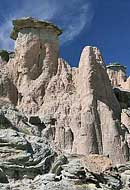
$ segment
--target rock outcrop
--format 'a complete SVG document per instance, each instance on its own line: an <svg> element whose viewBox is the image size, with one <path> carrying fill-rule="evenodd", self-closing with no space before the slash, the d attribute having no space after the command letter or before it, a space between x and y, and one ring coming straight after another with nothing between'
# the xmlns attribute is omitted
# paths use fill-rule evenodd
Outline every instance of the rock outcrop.
<svg viewBox="0 0 130 190"><path fill-rule="evenodd" d="M120 87L122 86L122 82L123 84L126 80L127 79L126 74L126 67L124 67L124 66L117 63L110 63L110 65L107 65L107 72L109 77L111 81L112 86L115 87Z"/></svg>
<svg viewBox="0 0 130 190"><path fill-rule="evenodd" d="M11 77L18 90L18 106L21 110L22 108L28 113L35 113L43 102L43 98L45 93L45 89L46 89L50 79L56 74L58 63L57 65L58 53L59 50L58 45L58 37L61 33L61 30L57 28L57 27L50 23L40 21L29 18L25 18L13 21L14 28L11 34L11 37L16 40L15 47L15 54L14 58L10 59L8 66ZM26 104L26 111L25 109Z"/></svg>
<svg viewBox="0 0 130 190"><path fill-rule="evenodd" d="M125 90L130 91L130 77L127 78L126 71L126 67L120 64L116 63L109 63L111 64L107 65L107 71L109 78L111 82L111 85L116 88L123 88Z"/></svg>
<svg viewBox="0 0 130 190"><path fill-rule="evenodd" d="M116 119L119 119L120 115L120 107L115 96L112 91L108 76L106 72L106 69L99 51L98 48L86 47L81 54L81 58L79 66L79 89L81 101L82 110L81 111L81 128L79 134L82 130L82 133L80 139L83 143L80 148L80 151L84 145L84 149L88 149L85 154L92 153L96 153L108 155L114 159L114 157L121 159L121 155L120 142L120 131L119 133L120 127L116 127ZM114 156L116 151L119 156ZM86 144L90 145L87 148ZM114 147L113 145L114 142Z"/></svg>
<svg viewBox="0 0 130 190"><path fill-rule="evenodd" d="M126 142L129 148L130 146L130 113L129 114L130 106L130 87L129 83L130 81L130 77L127 78L126 75L126 67L123 66L119 64L113 64L115 65L111 65L107 66L107 72L110 80L113 87L113 90L116 96L118 101L120 104L122 110L121 115L121 129L123 137L123 138ZM129 152L129 149L126 151ZM128 155L130 154L128 153L127 153Z"/></svg>
<svg viewBox="0 0 130 190"><path fill-rule="evenodd" d="M5 190L11 188L15 190L27 189L53 189L57 190L64 189L79 190L90 189L119 189L123 188L123 182L126 189L129 185L128 183L129 175L126 171L126 167L123 171L118 171L120 164L124 164L128 161L130 156L129 151L130 146L129 133L129 129L125 128L125 122L123 113L128 115L129 99L129 91L118 92L121 89L113 90L112 86L118 87L125 82L125 75L122 70L114 72L109 68L106 69L102 56L98 48L89 46L85 47L82 52L78 68L73 68L65 61L59 57L59 44L58 37L62 32L59 28L51 23L43 21L39 21L29 17L12 21L14 26L11 36L16 41L15 46L15 51L8 54L9 61L1 59L0 72L0 171L1 180L0 183L0 188ZM114 81L111 86L109 78ZM124 93L128 99L124 98ZM123 122L121 124L121 115ZM110 70L107 75L108 69Z"/></svg>
<svg viewBox="0 0 130 190"><path fill-rule="evenodd" d="M7 62L2 60L1 58L0 69L0 106L6 102L9 102L16 106L17 104L17 100L18 92L16 87L13 83L9 76L8 70L7 67Z"/></svg>
<svg viewBox="0 0 130 190"><path fill-rule="evenodd" d="M11 34L12 38L16 39L15 50L15 54L14 58L11 58L7 65L9 76L17 90L17 108L24 112L28 116L38 115L43 120L50 117L55 120L54 125L50 124L42 135L47 135L49 140L63 151L70 153L82 154L84 155L92 153L108 155L116 163L121 163L125 161L121 145L121 127L117 124L117 120L120 120L121 108L113 92L100 51L94 47L85 47L81 55L79 66L79 68L72 68L62 59L58 59L58 37L61 33L60 29L50 23L40 21L29 18L25 18L23 19L13 21L14 28ZM16 95L12 92L15 98Z"/></svg>
<svg viewBox="0 0 130 190"><path fill-rule="evenodd" d="M83 51L81 57L79 68L75 69L71 69L67 63L60 59L59 61L57 74L53 77L48 86L44 98L44 102L40 109L39 114L44 116L50 114L56 119L55 134L55 138L54 140L62 150L69 152L80 154L84 154L95 153L108 155L119 160L114 162L121 162L124 160L121 148L120 137L120 126L117 127L117 119L120 119L120 112L121 114L120 106L112 90L103 60L99 51L97 48L87 47ZM119 155L115 157L115 151ZM112 141L114 144L114 151Z"/></svg>

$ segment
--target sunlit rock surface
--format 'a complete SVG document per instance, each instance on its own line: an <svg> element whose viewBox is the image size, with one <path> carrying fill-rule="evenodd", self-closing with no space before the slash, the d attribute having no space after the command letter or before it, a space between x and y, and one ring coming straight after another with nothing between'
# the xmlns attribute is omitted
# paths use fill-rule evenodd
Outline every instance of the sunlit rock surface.
<svg viewBox="0 0 130 190"><path fill-rule="evenodd" d="M129 172L130 166L129 159L130 155L129 150L130 146L129 125L129 93L128 89L123 90L123 85L126 81L124 70L114 72L113 70L108 72L99 49L95 47L87 46L82 51L78 68L72 68L66 61L59 57L59 42L58 37L62 32L58 27L51 23L36 20L30 17L12 21L14 26L11 36L15 41L16 39L14 52L4 52L4 57L8 56L9 61L3 57L3 52L0 56L0 189L5 190L9 189L18 190L26 189L28 190L37 189L41 190L46 189L62 190L110 189L112 190L129 189Z"/></svg>

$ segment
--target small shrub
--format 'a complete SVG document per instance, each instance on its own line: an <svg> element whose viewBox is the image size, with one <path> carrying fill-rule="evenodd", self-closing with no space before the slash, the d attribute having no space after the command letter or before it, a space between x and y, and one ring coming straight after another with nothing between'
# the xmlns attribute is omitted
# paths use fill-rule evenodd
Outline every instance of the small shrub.
<svg viewBox="0 0 130 190"><path fill-rule="evenodd" d="M0 51L0 55L2 59L2 60L8 62L9 60L9 54L6 50L2 50Z"/></svg>

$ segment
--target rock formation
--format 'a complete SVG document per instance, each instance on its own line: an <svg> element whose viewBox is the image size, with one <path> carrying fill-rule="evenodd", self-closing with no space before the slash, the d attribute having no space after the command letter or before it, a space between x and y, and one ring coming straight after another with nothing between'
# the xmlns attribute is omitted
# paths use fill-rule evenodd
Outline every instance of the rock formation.
<svg viewBox="0 0 130 190"><path fill-rule="evenodd" d="M81 128L79 132L82 131L81 134L80 141L85 141L81 144L80 151L84 145L84 150L82 150L82 153L87 149L86 154L91 153L95 153L108 155L112 158L114 154L121 150L118 149L120 142L120 135L119 131L120 129L116 127L116 119L119 119L120 115L120 107L112 90L106 70L100 53L98 49L90 47L85 47L82 53L79 66L79 79L80 79L78 87L79 87L81 106L82 106L81 115ZM114 146L116 150L113 149L113 143L115 144ZM120 156L115 156L115 158L122 156L119 154ZM86 144L90 145L87 147ZM83 85L80 85L80 81L81 83Z"/></svg>
<svg viewBox="0 0 130 190"><path fill-rule="evenodd" d="M11 34L11 37L16 40L15 47L15 54L14 58L9 60L8 66L11 77L18 90L18 104L19 108L23 109L28 113L35 113L43 102L43 97L48 84L52 76L56 74L57 68L58 50L59 52L58 43L58 36L62 33L60 29L53 25L53 24L32 19L33 18L25 18L13 21L14 28ZM26 105L26 111L25 108L25 103Z"/></svg>
<svg viewBox="0 0 130 190"><path fill-rule="evenodd" d="M9 102L15 105L16 107L17 103L17 89L15 85L13 83L9 76L8 70L7 67L7 62L5 60L6 58L1 55L0 56L0 106L5 102Z"/></svg>
<svg viewBox="0 0 130 190"><path fill-rule="evenodd" d="M59 44L58 37L62 32L58 27L51 23L37 20L29 17L12 21L14 26L11 36L15 41L15 51L8 54L9 61L4 59L1 53L0 76L0 167L0 188L6 189L11 188L15 190L27 189L52 189L56 190L65 189L71 190L100 189L120 189L124 186L129 188L129 182L130 177L127 173L127 168L124 164L128 161L130 156L129 151L130 146L129 127L124 126L127 122L129 125L129 119L124 119L127 115L129 117L128 109L129 105L129 93L127 89L123 91L121 87L125 83L126 77L122 66L115 71L115 66L110 66L106 68L101 54L98 48L87 46L82 51L78 68L73 68L65 61L59 57Z"/></svg>
<svg viewBox="0 0 130 190"><path fill-rule="evenodd" d="M129 78L125 77L126 75L125 67L120 65L111 65L107 67L107 70L109 78L113 87L113 89L118 100L120 104L122 110L121 115L121 126L122 136L124 140L128 146L129 147L130 147L130 112L129 114L130 106L130 93ZM117 78L116 78L114 74L116 74ZM115 82L113 86L113 83L115 81L117 82ZM113 75L111 74L114 73ZM128 150L129 153L129 148Z"/></svg>
<svg viewBox="0 0 130 190"><path fill-rule="evenodd" d="M109 78L111 82L111 85L114 87L122 88L128 91L130 91L130 77L127 78L126 71L126 67L120 64L116 63L109 63L111 64L107 65L107 71Z"/></svg>
<svg viewBox="0 0 130 190"><path fill-rule="evenodd" d="M117 63L113 63L112 65L112 63L109 65L107 65L107 72L109 77L111 81L112 86L116 87L118 86L119 88L122 84L123 83L126 81L126 68L123 66Z"/></svg>

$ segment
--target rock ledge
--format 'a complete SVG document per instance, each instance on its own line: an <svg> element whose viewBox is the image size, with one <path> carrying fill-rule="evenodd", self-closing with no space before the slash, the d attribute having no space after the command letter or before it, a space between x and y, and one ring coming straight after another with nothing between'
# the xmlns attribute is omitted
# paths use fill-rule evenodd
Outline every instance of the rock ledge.
<svg viewBox="0 0 130 190"><path fill-rule="evenodd" d="M38 20L31 17L26 17L24 18L13 20L13 23L14 27L11 33L10 37L15 40L17 39L18 33L21 29L28 28L37 28L42 29L53 30L57 35L61 35L62 34L62 30L57 27L57 26L52 23L45 21Z"/></svg>

